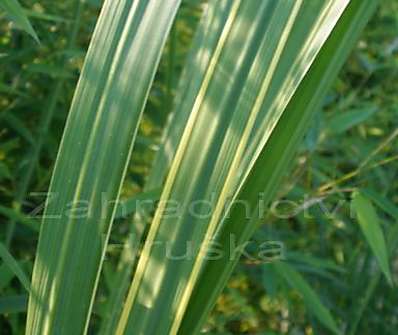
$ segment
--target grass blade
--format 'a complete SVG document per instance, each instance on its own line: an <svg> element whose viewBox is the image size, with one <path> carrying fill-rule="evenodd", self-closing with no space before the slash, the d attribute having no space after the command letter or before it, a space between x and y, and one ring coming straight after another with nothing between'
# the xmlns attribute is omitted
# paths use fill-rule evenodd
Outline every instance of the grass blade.
<svg viewBox="0 0 398 335"><path fill-rule="evenodd" d="M37 41L35 42L40 42L30 22L23 9L17 0L1 0L0 5L0 6L10 17L18 26L30 35Z"/></svg>
<svg viewBox="0 0 398 335"><path fill-rule="evenodd" d="M35 232L38 232L40 227L39 223L40 222L28 216L16 209L4 207L5 206L0 205L0 213L8 218L12 222L16 223L20 223L24 225L30 229Z"/></svg>
<svg viewBox="0 0 398 335"><path fill-rule="evenodd" d="M87 331L89 319L104 253L103 240L107 241L122 183L142 112L157 66L164 43L180 2L176 0L164 2L157 1L107 0L104 4L90 45L83 70L74 96L57 159L50 187L53 201L48 199L41 229L32 282L32 293L29 300L27 334L82 334Z"/></svg>
<svg viewBox="0 0 398 335"><path fill-rule="evenodd" d="M16 296L1 297L0 300L0 316L1 314L5 314L16 313L25 312L27 308L28 299L28 295L18 295Z"/></svg>
<svg viewBox="0 0 398 335"><path fill-rule="evenodd" d="M398 221L398 208L392 202L375 191L371 189L364 189L360 192L364 195L376 205L383 211L389 215L397 221Z"/></svg>
<svg viewBox="0 0 398 335"><path fill-rule="evenodd" d="M37 167L45 140L53 118L58 105L57 104L64 85L64 79L60 78L56 83L53 91L50 97L48 107L44 109L39 123L40 127L36 141L32 141L32 148L27 159L28 163L26 169L26 171L23 175L17 189L15 198L16 202L20 208L24 202L34 175L35 168ZM72 48L75 43L76 37L77 36L80 24L83 7L83 3L79 0L78 0L76 6L76 12L75 17L68 41L68 48ZM10 247L12 242L17 221L11 220L7 230L6 243L7 247ZM67 60L66 56L62 61L64 65Z"/></svg>
<svg viewBox="0 0 398 335"><path fill-rule="evenodd" d="M235 237L235 245L240 245L246 242L254 232L261 221L263 213L255 205L258 201L258 196L262 191L265 196L263 203L268 204L272 199L278 186L288 167L313 115L322 105L323 99L349 54L350 50L366 23L374 12L377 5L376 1L352 0L323 48L290 102L276 127L267 144L262 150L245 182L236 198L247 202L252 205L253 210L248 217L245 210L239 205L232 206L228 216L224 220L213 241L221 246L225 254L231 247L231 236ZM195 334L199 332L218 296L226 284L239 258L220 257L220 259L208 261L202 270L200 278L197 282L180 330L178 334ZM209 281L214 284L208 286Z"/></svg>
<svg viewBox="0 0 398 335"><path fill-rule="evenodd" d="M283 278L288 284L291 287L300 293L306 305L308 310L318 318L321 323L335 334L339 334L341 333L329 310L324 306L314 290L312 289L310 285L302 276L299 272L298 272L286 262L277 262L273 264L273 266L279 276Z"/></svg>
<svg viewBox="0 0 398 335"><path fill-rule="evenodd" d="M201 75L195 68L191 66L193 59L198 60L198 63L208 65L210 56L206 51L216 41L211 36L211 30L209 25L202 25L196 32L193 45L189 52L187 64L184 68L180 79L176 97L174 103L176 106L169 115L162 136L159 149L157 152L149 174L145 183L144 192L155 189L159 189L159 199L163 183L175 154L178 144L190 113L189 108L182 108L183 105L188 105L195 97L195 93L200 82L197 78ZM100 334L103 335L113 334L120 317L136 264L140 245L143 241L150 217L145 209L141 209L135 213L128 238L125 240L122 253L117 266L117 272L114 279L115 284L111 290L106 306L105 316L101 323ZM170 98L168 95L166 104L170 105Z"/></svg>
<svg viewBox="0 0 398 335"><path fill-rule="evenodd" d="M333 133L337 134L342 133L360 124L365 121L377 112L377 107L373 106L368 106L366 107L360 108L346 112L340 113L331 118L327 122L327 130Z"/></svg>
<svg viewBox="0 0 398 335"><path fill-rule="evenodd" d="M0 242L0 257L3 261L15 275L19 280L24 287L29 293L30 290L30 282L23 270L15 259L8 251L4 244Z"/></svg>
<svg viewBox="0 0 398 335"><path fill-rule="evenodd" d="M364 313L375 293L377 288L380 283L382 277L382 273L380 268L372 272L370 280L367 284L367 286L363 295L358 297L358 301L353 302L352 311L350 318L350 325L348 335L353 335L357 334L357 330ZM387 244L388 246L388 253L390 257L393 257L395 251L398 244L398 226L391 226L389 229L387 234L388 238Z"/></svg>
<svg viewBox="0 0 398 335"><path fill-rule="evenodd" d="M293 94L348 2L332 2L316 1L311 3L298 1L276 2L271 1L253 2L238 1L232 2L209 3L209 8L217 13L212 35L217 36L217 43L206 52L211 55L210 64L191 64L202 72L201 80L191 105L186 106L191 112L166 181L160 203L165 204L170 201L180 204L182 211L180 216L168 217L162 215L165 207L159 208L152 223L125 306L117 332L138 333L176 334L203 261L201 256L207 241L215 232L229 198L235 191L242 177L253 161L260 147L267 141ZM192 204L204 203L212 198L216 199L212 214L206 215L206 210L199 205L196 214L188 210ZM165 256L165 246L171 255L182 255L188 242L193 249L192 258L178 260ZM165 309L170 311L169 315L164 314Z"/></svg>
<svg viewBox="0 0 398 335"><path fill-rule="evenodd" d="M352 206L355 212L361 229L376 258L381 269L390 284L392 285L392 278L389 265L389 260L386 243L377 213L371 202L360 192L353 193Z"/></svg>
<svg viewBox="0 0 398 335"><path fill-rule="evenodd" d="M114 218L126 218L130 214L135 212L141 208L140 203L142 202L149 201L155 203L159 199L161 190L159 188L150 190L146 191L146 190L118 203Z"/></svg>

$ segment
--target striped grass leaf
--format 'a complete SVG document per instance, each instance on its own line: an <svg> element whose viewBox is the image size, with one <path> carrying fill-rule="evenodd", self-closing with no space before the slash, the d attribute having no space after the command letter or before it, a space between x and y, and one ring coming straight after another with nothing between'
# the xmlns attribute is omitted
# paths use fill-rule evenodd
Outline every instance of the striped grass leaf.
<svg viewBox="0 0 398 335"><path fill-rule="evenodd" d="M161 186L149 191L146 186L144 191L139 194L120 203L116 211L115 218L123 218L134 212L133 224L131 224L130 232L124 242L122 252L116 267L116 271L113 276L112 282L109 286L109 295L104 310L104 316L101 323L99 334L103 335L108 334L113 334L118 322L127 291L129 287L138 252L141 240L145 233L148 213L140 206L140 201L146 201L155 202L160 198ZM161 181L155 184L160 185ZM152 185L152 182L146 185Z"/></svg>
<svg viewBox="0 0 398 335"><path fill-rule="evenodd" d="M29 300L27 327L27 334L81 334L86 333L104 253L103 241L107 241L122 183L142 112L157 66L165 40L180 2L179 0L162 1L152 0L107 0L104 4L93 35L79 82L76 89L56 162L41 228L32 281L32 290Z"/></svg>
<svg viewBox="0 0 398 335"><path fill-rule="evenodd" d="M262 149L255 160L252 168L239 189L236 199L246 202L251 205L251 212L248 216L245 209L237 203L232 205L228 214L223 220L213 240L216 245L221 246L223 254L227 254L231 248L231 236L234 236L234 245L243 245L252 235L262 220L264 208L272 199L283 176L288 168L313 115L321 106L324 98L363 28L377 7L377 1L352 0L349 4L341 18L289 103L266 145ZM204 264L199 279L196 283L178 334L197 334L237 263L239 258L221 257L215 260L209 260ZM263 193L261 209L258 205L259 193Z"/></svg>
<svg viewBox="0 0 398 335"><path fill-rule="evenodd" d="M209 3L202 25L212 25L210 37L216 36L216 43L204 51L210 56L207 63L201 63L194 59L190 65L200 71L199 84L191 86L193 97L183 108L188 108L190 112L166 181L161 198L147 237L116 333L142 333L176 334L178 330L203 263L208 241L215 233L223 214L223 210L272 133L292 96L347 5L348 1L222 1ZM174 215L163 215L170 203L178 204L179 212ZM200 205L212 199L216 199L211 215L206 214L208 207ZM186 257L187 245L191 253ZM192 210L192 204L196 205L195 214Z"/></svg>
<svg viewBox="0 0 398 335"><path fill-rule="evenodd" d="M210 7L207 13L207 19L198 27L191 47L189 53L187 63L180 78L176 97L173 103L174 107L169 115L167 121L160 143L159 149L156 154L153 164L145 184L145 190L158 189L161 191L162 185L173 159L179 142L190 114L189 106L193 104L201 83L202 72L197 70L193 63L203 64L204 67L208 66L211 54L206 51L215 47L218 35L211 32L216 22L214 7ZM101 327L100 334L113 334L121 313L126 294L131 283L131 278L136 262L140 244L145 235L147 223L150 218L147 212L140 207L139 210L135 213L130 233L124 244L123 250L119 260L113 286L107 302L105 317L101 323Z"/></svg>

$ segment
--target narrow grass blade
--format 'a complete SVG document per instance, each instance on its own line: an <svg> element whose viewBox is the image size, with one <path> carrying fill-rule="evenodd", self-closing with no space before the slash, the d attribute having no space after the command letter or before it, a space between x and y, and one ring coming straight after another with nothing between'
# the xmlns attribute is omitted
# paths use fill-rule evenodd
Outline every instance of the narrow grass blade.
<svg viewBox="0 0 398 335"><path fill-rule="evenodd" d="M19 184L16 193L15 200L20 208L24 202L34 175L35 168L36 168L40 158L41 152L53 118L58 105L57 104L64 85L64 79L61 78L55 83L54 88L50 97L48 106L43 109L39 124L39 129L36 140L32 142L32 147L27 158L28 164ZM79 0L76 0L76 10L75 17L69 37L68 42L68 48L72 48L75 43L76 37L79 29L83 7L83 3ZM17 221L11 220L7 230L6 242L7 248L11 246ZM64 65L67 59L64 57L61 61Z"/></svg>
<svg viewBox="0 0 398 335"><path fill-rule="evenodd" d="M349 331L346 333L349 335L354 335L358 333L357 330L364 313L374 295L382 277L382 273L380 267L376 273L372 271L371 277L368 283L364 294L358 297L358 301L354 301L352 305L352 312L350 318L350 322ZM398 226L397 225L389 227L387 235L388 237L387 246L388 244L388 253L390 257L393 257L398 244Z"/></svg>
<svg viewBox="0 0 398 335"><path fill-rule="evenodd" d="M150 190L141 192L125 200L119 202L117 206L115 214L115 218L126 218L130 214L135 212L141 208L141 204L147 202L151 202L155 203L159 199L161 191L160 188Z"/></svg>
<svg viewBox="0 0 398 335"><path fill-rule="evenodd" d="M18 296L13 296L1 297L0 300L0 315L3 314L8 314L15 313L26 312L28 300L28 296L26 295L16 295Z"/></svg>
<svg viewBox="0 0 398 335"><path fill-rule="evenodd" d="M312 289L310 285L302 276L299 272L298 272L286 262L277 262L272 265L280 277L282 277L288 284L292 288L299 292L303 299L309 312L316 316L321 323L335 334L339 334L341 333L329 310L325 307L314 290Z"/></svg>
<svg viewBox="0 0 398 335"><path fill-rule="evenodd" d="M54 22L66 22L66 23L70 22L70 20L63 17L57 15L53 15L32 10L25 9L24 11L28 17L30 17L45 21ZM85 3L87 1L83 1L79 0L77 2L81 4Z"/></svg>
<svg viewBox="0 0 398 335"><path fill-rule="evenodd" d="M0 206L0 213L6 217L10 219L10 221L15 223L19 223L27 227L33 231L38 232L40 227L39 223L40 222L36 220L31 218L20 212L15 209L5 207L1 205Z"/></svg>
<svg viewBox="0 0 398 335"><path fill-rule="evenodd" d="M348 3L348 1L283 1L222 1L209 4L210 12L216 12L211 36L216 36L216 44L205 51L210 55L209 65L195 62L191 65L201 73L198 88L194 93L195 99L184 107L191 111L168 175L165 186L140 259L118 328L117 333L142 333L177 334L194 285L198 278L207 244L216 231L226 205L257 156L261 147L267 142L295 91ZM170 202L179 204L178 215L162 215ZM208 202L215 198L213 211L208 215ZM189 243L190 254L183 257Z"/></svg>
<svg viewBox="0 0 398 335"><path fill-rule="evenodd" d="M24 271L20 266L15 258L10 254L5 246L5 245L0 242L0 257L3 261L15 275L19 280L24 287L29 293L30 290L30 282Z"/></svg>
<svg viewBox="0 0 398 335"><path fill-rule="evenodd" d="M80 79L73 100L54 170L50 188L51 199L47 201L33 273L32 290L29 301L27 328L27 334L83 334L87 332L89 318L106 245L117 202L144 105L159 61L162 49L179 4L179 0L162 1L152 0L107 0L104 4L88 51Z"/></svg>
<svg viewBox="0 0 398 335"><path fill-rule="evenodd" d="M360 192L364 195L383 211L387 214L391 216L393 218L398 222L398 207L395 206L392 202L375 191L371 189L364 189Z"/></svg>
<svg viewBox="0 0 398 335"><path fill-rule="evenodd" d="M30 144L34 144L34 138L32 134L29 129L27 129L23 123L23 122L10 112L6 112L1 114L0 120L5 123L17 133L25 140Z"/></svg>
<svg viewBox="0 0 398 335"><path fill-rule="evenodd" d="M360 124L365 121L377 112L377 106L369 106L367 107L360 108L352 110L345 112L338 113L328 120L327 121L327 130L333 133L337 134L342 133Z"/></svg>
<svg viewBox="0 0 398 335"><path fill-rule="evenodd" d="M363 194L358 191L353 194L352 205L353 209L355 212L361 229L376 258L381 269L390 284L392 285L392 278L390 270L388 253L383 231L381 227L379 219L375 209L370 201Z"/></svg>
<svg viewBox="0 0 398 335"><path fill-rule="evenodd" d="M312 117L321 106L326 93L336 77L357 38L377 6L377 1L352 0L343 15L290 102L266 145L261 151L236 198L251 205L253 209L248 217L245 209L238 204L232 205L228 215L223 221L213 241L220 246L225 255L229 255L231 248L231 237L234 238L235 245L243 245L255 231L262 219L264 206L271 201L283 176L290 165L295 152L305 132ZM207 261L203 268L192 295L180 329L179 334L197 334L205 321L208 314L225 285L239 258L222 257L217 260ZM262 205L263 211L258 205L258 197L260 193L264 195Z"/></svg>
<svg viewBox="0 0 398 335"><path fill-rule="evenodd" d="M6 287L10 284L11 280L13 279L15 275L7 265L3 262L0 266L0 292Z"/></svg>
<svg viewBox="0 0 398 335"><path fill-rule="evenodd" d="M0 3L0 8L2 8L18 26L30 35L38 42L39 42L39 40L32 26L23 9L17 0L1 0Z"/></svg>

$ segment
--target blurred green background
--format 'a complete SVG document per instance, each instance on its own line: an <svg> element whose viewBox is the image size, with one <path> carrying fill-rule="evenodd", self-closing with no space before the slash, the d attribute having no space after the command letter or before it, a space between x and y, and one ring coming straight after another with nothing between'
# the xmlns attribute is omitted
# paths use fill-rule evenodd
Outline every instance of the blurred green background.
<svg viewBox="0 0 398 335"><path fill-rule="evenodd" d="M390 250L392 272L396 283L398 275L397 241L398 201L398 1L382 1L382 5L367 27L316 118L278 195L279 202L275 202L248 249L265 241L279 241L283 247L283 256L302 278L305 285L293 285L276 271L272 263L258 262L243 257L203 330L210 334L329 334L315 319L316 305L311 297L312 292L328 308L347 334L396 334L398 327L398 293L380 273L372 253L350 209L351 192L356 188L362 188L374 204L383 227ZM64 124L84 58L102 1L88 0L80 4L75 0L21 0L40 39L40 45L16 26L0 11L0 238L27 273L31 273L38 233L30 228L35 219L31 214L44 201ZM123 191L123 197L129 197L142 190L168 114L172 108L178 81L205 1L192 0L184 2L167 43L149 98ZM0 334L22 334L25 324L26 292L7 266L0 261ZM115 267L119 250L116 246L122 242L131 220L126 219L118 223L113 230L104 275ZM106 287L101 287L96 302L94 323L101 319L101 309L107 297Z"/></svg>

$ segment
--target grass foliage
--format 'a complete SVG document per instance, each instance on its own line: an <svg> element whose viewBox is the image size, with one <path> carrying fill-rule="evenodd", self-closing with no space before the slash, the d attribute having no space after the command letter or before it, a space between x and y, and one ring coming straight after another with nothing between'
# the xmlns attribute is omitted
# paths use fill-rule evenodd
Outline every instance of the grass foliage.
<svg viewBox="0 0 398 335"><path fill-rule="evenodd" d="M398 4L371 0L219 0L104 0L32 1L0 0L0 221L0 334L154 334L158 335L223 334L394 334L398 326L396 294L398 229L397 140Z"/></svg>

